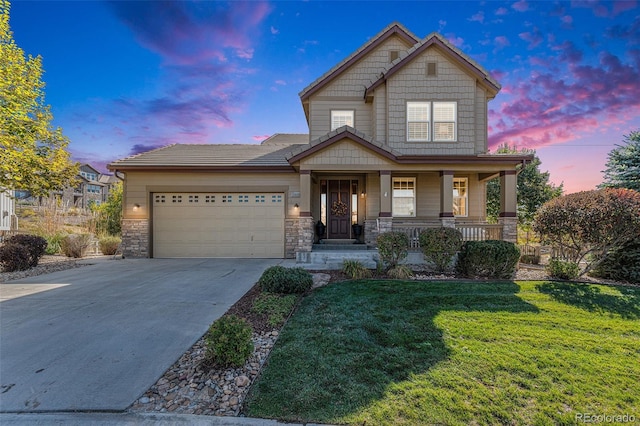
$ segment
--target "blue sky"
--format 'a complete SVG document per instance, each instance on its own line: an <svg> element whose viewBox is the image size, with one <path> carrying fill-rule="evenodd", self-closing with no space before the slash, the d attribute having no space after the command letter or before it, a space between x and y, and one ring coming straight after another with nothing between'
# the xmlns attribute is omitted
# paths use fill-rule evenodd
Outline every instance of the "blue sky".
<svg viewBox="0 0 640 426"><path fill-rule="evenodd" d="M307 126L297 93L393 21L400 22L420 38L436 30L482 65L503 85L502 91L490 104L490 148L503 143L536 149L553 182L564 183L566 192L591 189L600 183L607 153L631 131L640 128L640 8L637 1L521 1L513 2L492 1L410 2L371 1L173 2L143 1L13 1L10 24L17 44L28 54L43 56L47 99L57 124L71 140L70 149L75 159L103 168L110 161L169 143L257 143L273 133L307 133Z"/></svg>

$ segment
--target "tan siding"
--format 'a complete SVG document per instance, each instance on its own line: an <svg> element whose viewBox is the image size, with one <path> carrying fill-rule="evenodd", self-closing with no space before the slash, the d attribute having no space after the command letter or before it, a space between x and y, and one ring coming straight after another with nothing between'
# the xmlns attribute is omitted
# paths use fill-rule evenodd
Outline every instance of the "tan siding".
<svg viewBox="0 0 640 426"><path fill-rule="evenodd" d="M475 149L475 153L486 153L487 149L487 99L486 91L477 84L476 91L476 105L475 109L476 113L475 117L476 139L475 137L476 144Z"/></svg>
<svg viewBox="0 0 640 426"><path fill-rule="evenodd" d="M184 173L159 172L127 172L124 212L124 219L149 218L149 193L155 192L284 192L287 200L287 216L297 216L294 205L299 199L291 198L288 193L292 191L299 191L300 185L299 175L292 173ZM134 213L133 209L135 204L141 205Z"/></svg>
<svg viewBox="0 0 640 426"><path fill-rule="evenodd" d="M476 104L475 105L476 85L475 80L462 70L435 47L431 47L391 77L387 83L388 103L388 120L389 146L407 155L473 155L475 151L476 129L474 124ZM456 101L458 109L457 142L406 142L406 102L412 100L439 101ZM425 77L427 62L437 62L437 77Z"/></svg>
<svg viewBox="0 0 640 426"><path fill-rule="evenodd" d="M398 36L392 36L365 57L353 65L338 78L316 93L312 98L316 96L358 96L363 99L364 92L364 88L369 85L378 78L382 69L389 64L389 52L392 50L405 50L409 48Z"/></svg>
<svg viewBox="0 0 640 426"><path fill-rule="evenodd" d="M391 163L389 160L375 153L348 139L343 139L342 141L336 142L319 152L302 160L301 167L307 169L319 166L331 166L337 169L370 169L374 166L383 166Z"/></svg>
<svg viewBox="0 0 640 426"><path fill-rule="evenodd" d="M370 136L372 132L372 108L371 104L365 104L364 100L358 100L325 99L314 101L310 113L311 120L310 133L311 140L315 140L331 131L331 110L355 110L355 128Z"/></svg>
<svg viewBox="0 0 640 426"><path fill-rule="evenodd" d="M386 85L382 84L375 92L373 106L374 126L374 132L373 136L375 140L382 141L387 141L387 106Z"/></svg>
<svg viewBox="0 0 640 426"><path fill-rule="evenodd" d="M435 218L439 217L440 207L440 181L438 173L431 173L429 174L421 174L417 175L416 190L416 211L417 217L424 218Z"/></svg>

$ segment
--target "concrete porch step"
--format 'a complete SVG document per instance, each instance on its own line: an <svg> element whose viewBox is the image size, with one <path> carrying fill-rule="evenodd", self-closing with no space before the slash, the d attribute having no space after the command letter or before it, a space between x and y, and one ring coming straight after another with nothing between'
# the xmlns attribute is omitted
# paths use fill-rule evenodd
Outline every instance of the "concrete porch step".
<svg viewBox="0 0 640 426"><path fill-rule="evenodd" d="M312 251L342 251L347 250L352 251L350 250L358 251L367 250L370 248L365 244L356 244L352 243L346 244L321 243L319 244L313 244Z"/></svg>
<svg viewBox="0 0 640 426"><path fill-rule="evenodd" d="M379 258L378 251L374 249L370 250L356 250L347 249L343 250L319 250L308 253L304 253L305 256L298 256L297 263L308 269L331 270L337 270L341 269L344 260L357 260L363 263L364 267L375 269Z"/></svg>

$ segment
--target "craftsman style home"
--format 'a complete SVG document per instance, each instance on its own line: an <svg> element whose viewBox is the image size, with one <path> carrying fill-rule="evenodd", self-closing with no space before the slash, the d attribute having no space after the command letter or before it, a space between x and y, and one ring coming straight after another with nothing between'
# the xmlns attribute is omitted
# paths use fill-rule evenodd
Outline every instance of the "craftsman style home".
<svg viewBox="0 0 640 426"><path fill-rule="evenodd" d="M295 258L304 263L317 240L348 240L374 245L378 234L399 229L415 237L421 228L433 226L459 227L466 239L516 239L516 175L519 165L532 159L526 155L487 155L487 104L501 88L488 72L436 32L420 40L400 24L393 23L300 92L300 97L310 134L276 134L259 145L190 145L176 144L113 162L108 168L124 178L123 249L125 256L152 257L250 257ZM496 176L501 180L501 210L499 224L486 224L486 182Z"/></svg>

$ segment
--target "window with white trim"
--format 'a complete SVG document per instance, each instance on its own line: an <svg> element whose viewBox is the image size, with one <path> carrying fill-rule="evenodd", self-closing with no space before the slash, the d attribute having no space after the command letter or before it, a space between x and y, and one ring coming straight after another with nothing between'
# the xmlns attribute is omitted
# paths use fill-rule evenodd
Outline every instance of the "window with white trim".
<svg viewBox="0 0 640 426"><path fill-rule="evenodd" d="M415 178L407 178L403 177L401 178L393 178L392 185L392 213L394 217L416 217L416 203Z"/></svg>
<svg viewBox="0 0 640 426"><path fill-rule="evenodd" d="M430 103L428 102L407 102L407 141L429 141Z"/></svg>
<svg viewBox="0 0 640 426"><path fill-rule="evenodd" d="M457 102L407 102L407 141L457 141Z"/></svg>
<svg viewBox="0 0 640 426"><path fill-rule="evenodd" d="M457 102L433 102L433 128L434 130L433 141L456 141L456 134Z"/></svg>
<svg viewBox="0 0 640 426"><path fill-rule="evenodd" d="M331 130L334 130L338 128L346 125L354 128L354 110L331 110Z"/></svg>
<svg viewBox="0 0 640 426"><path fill-rule="evenodd" d="M453 210L454 216L459 217L468 217L468 178L453 178Z"/></svg>

